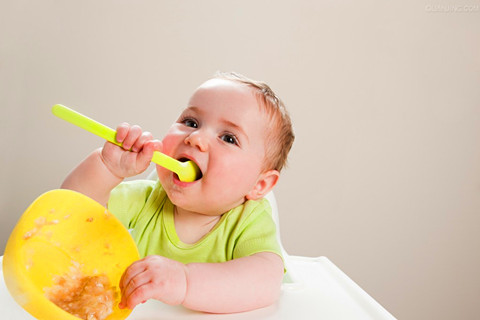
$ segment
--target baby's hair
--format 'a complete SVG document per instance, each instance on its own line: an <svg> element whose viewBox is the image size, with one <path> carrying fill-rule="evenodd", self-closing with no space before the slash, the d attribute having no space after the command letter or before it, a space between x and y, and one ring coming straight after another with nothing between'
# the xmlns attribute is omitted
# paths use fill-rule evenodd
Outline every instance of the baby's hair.
<svg viewBox="0 0 480 320"><path fill-rule="evenodd" d="M217 72L214 78L240 82L253 88L257 94L260 100L260 105L266 113L269 121L267 125L267 135L265 143L265 161L264 170L274 169L280 171L286 166L287 162L288 154L293 144L295 138L289 113L286 109L284 104L271 88L265 82L250 79L240 74L233 72Z"/></svg>

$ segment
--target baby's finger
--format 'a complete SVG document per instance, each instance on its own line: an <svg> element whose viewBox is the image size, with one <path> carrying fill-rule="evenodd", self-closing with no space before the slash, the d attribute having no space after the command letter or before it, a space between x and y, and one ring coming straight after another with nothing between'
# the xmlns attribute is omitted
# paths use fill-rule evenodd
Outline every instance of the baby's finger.
<svg viewBox="0 0 480 320"><path fill-rule="evenodd" d="M125 298L123 305L131 309L135 308L138 304L143 303L147 300L154 297L155 290L159 288L155 288L153 282L149 282L147 283L135 288L128 296L122 296L122 299Z"/></svg>
<svg viewBox="0 0 480 320"><path fill-rule="evenodd" d="M138 274L145 271L146 270L146 266L145 264L142 258L142 260L138 260L131 264L124 272L121 277L119 284L120 289L123 291L126 286L132 277L134 277Z"/></svg>
<svg viewBox="0 0 480 320"><path fill-rule="evenodd" d="M142 134L142 129L137 125L133 125L128 132L128 133L123 141L122 145L123 149L128 150L130 150L137 140Z"/></svg>
<svg viewBox="0 0 480 320"><path fill-rule="evenodd" d="M149 132L143 132L139 138L136 141L132 147L132 151L137 152L141 151L146 141L152 140L153 138L152 134Z"/></svg>
<svg viewBox="0 0 480 320"><path fill-rule="evenodd" d="M151 278L149 277L148 272L143 272L139 274L138 274L129 281L122 291L122 298L121 300L123 305L127 305L130 307L130 303L127 303L130 298L130 297L134 291L135 291L139 288L148 284L151 282ZM144 298L142 301L145 300Z"/></svg>
<svg viewBox="0 0 480 320"><path fill-rule="evenodd" d="M130 127L130 126L128 123L124 122L117 126L116 131L116 137L115 137L117 142L122 143L126 137L129 131Z"/></svg>
<svg viewBox="0 0 480 320"><path fill-rule="evenodd" d="M153 149L156 151L162 152L163 148L163 144L162 141L158 140L152 140L153 145Z"/></svg>
<svg viewBox="0 0 480 320"><path fill-rule="evenodd" d="M161 150L161 146L162 146L161 142L158 140L150 140L144 144L142 151L140 152L138 157L138 161L149 164L153 156L154 151L157 150Z"/></svg>

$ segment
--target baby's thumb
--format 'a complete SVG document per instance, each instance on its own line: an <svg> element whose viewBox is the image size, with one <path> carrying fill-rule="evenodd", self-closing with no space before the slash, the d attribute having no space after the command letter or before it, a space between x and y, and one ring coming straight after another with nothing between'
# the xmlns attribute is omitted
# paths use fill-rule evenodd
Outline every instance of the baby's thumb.
<svg viewBox="0 0 480 320"><path fill-rule="evenodd" d="M156 151L162 152L163 148L163 143L159 140L153 140L149 141L149 143L153 144L153 150Z"/></svg>
<svg viewBox="0 0 480 320"><path fill-rule="evenodd" d="M140 163L144 163L147 168L153 156L154 151L161 151L163 147L163 145L161 141L157 140L152 140L147 142L146 142L138 156L138 160Z"/></svg>

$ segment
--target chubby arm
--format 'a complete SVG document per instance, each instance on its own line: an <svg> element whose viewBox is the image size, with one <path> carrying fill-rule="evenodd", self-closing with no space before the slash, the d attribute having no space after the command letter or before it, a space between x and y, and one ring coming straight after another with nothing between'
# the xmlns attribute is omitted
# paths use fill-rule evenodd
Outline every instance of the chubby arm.
<svg viewBox="0 0 480 320"><path fill-rule="evenodd" d="M95 200L106 207L110 195L110 191L124 179L117 176L110 172L104 163L101 156L102 149L100 148L91 153L90 155L75 168L70 173L60 187L64 189L70 189L81 193Z"/></svg>
<svg viewBox="0 0 480 320"><path fill-rule="evenodd" d="M126 123L122 123L117 128L116 140L122 144L122 148L107 141L103 147L93 152L70 173L64 181L60 188L75 190L88 196L105 206L107 203L110 195L110 191L127 177L133 176L141 173L147 169L150 163L154 150L160 150L162 146L161 142L157 140L152 140L152 135L148 132L143 132L139 126L131 126Z"/></svg>
<svg viewBox="0 0 480 320"><path fill-rule="evenodd" d="M268 252L263 252L221 263L192 263L185 265L179 262L159 256L149 256L132 264L125 272L120 283L122 294L121 306L133 309L138 304L152 298L171 304L182 304L186 307L195 310L214 313L229 313L247 311L271 305L279 297L284 268L282 259L278 255Z"/></svg>
<svg viewBox="0 0 480 320"><path fill-rule="evenodd" d="M196 263L187 265L187 291L183 305L189 308L202 311L220 313L240 312L268 306L274 302L279 297L284 268L282 259L275 253L263 252L246 257L235 259L227 262L215 264L208 264Z"/></svg>

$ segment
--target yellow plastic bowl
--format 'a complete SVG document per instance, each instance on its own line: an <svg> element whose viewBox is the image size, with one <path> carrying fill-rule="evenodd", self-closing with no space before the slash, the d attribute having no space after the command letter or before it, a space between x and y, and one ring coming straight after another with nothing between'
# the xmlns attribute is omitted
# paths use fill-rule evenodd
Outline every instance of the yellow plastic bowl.
<svg viewBox="0 0 480 320"><path fill-rule="evenodd" d="M24 309L38 319L78 320L79 318L63 310L45 297L45 289L53 286L55 277L68 273L73 264L78 264L83 275L91 275L106 274L111 285L115 287L117 294L112 313L105 319L110 320L125 319L132 310L117 308L120 298L119 281L125 269L133 262L139 259L139 254L133 239L118 219L97 202L79 193L68 190L53 190L42 195L33 202L21 217L9 238L3 257L3 272L6 285L12 296Z"/></svg>

